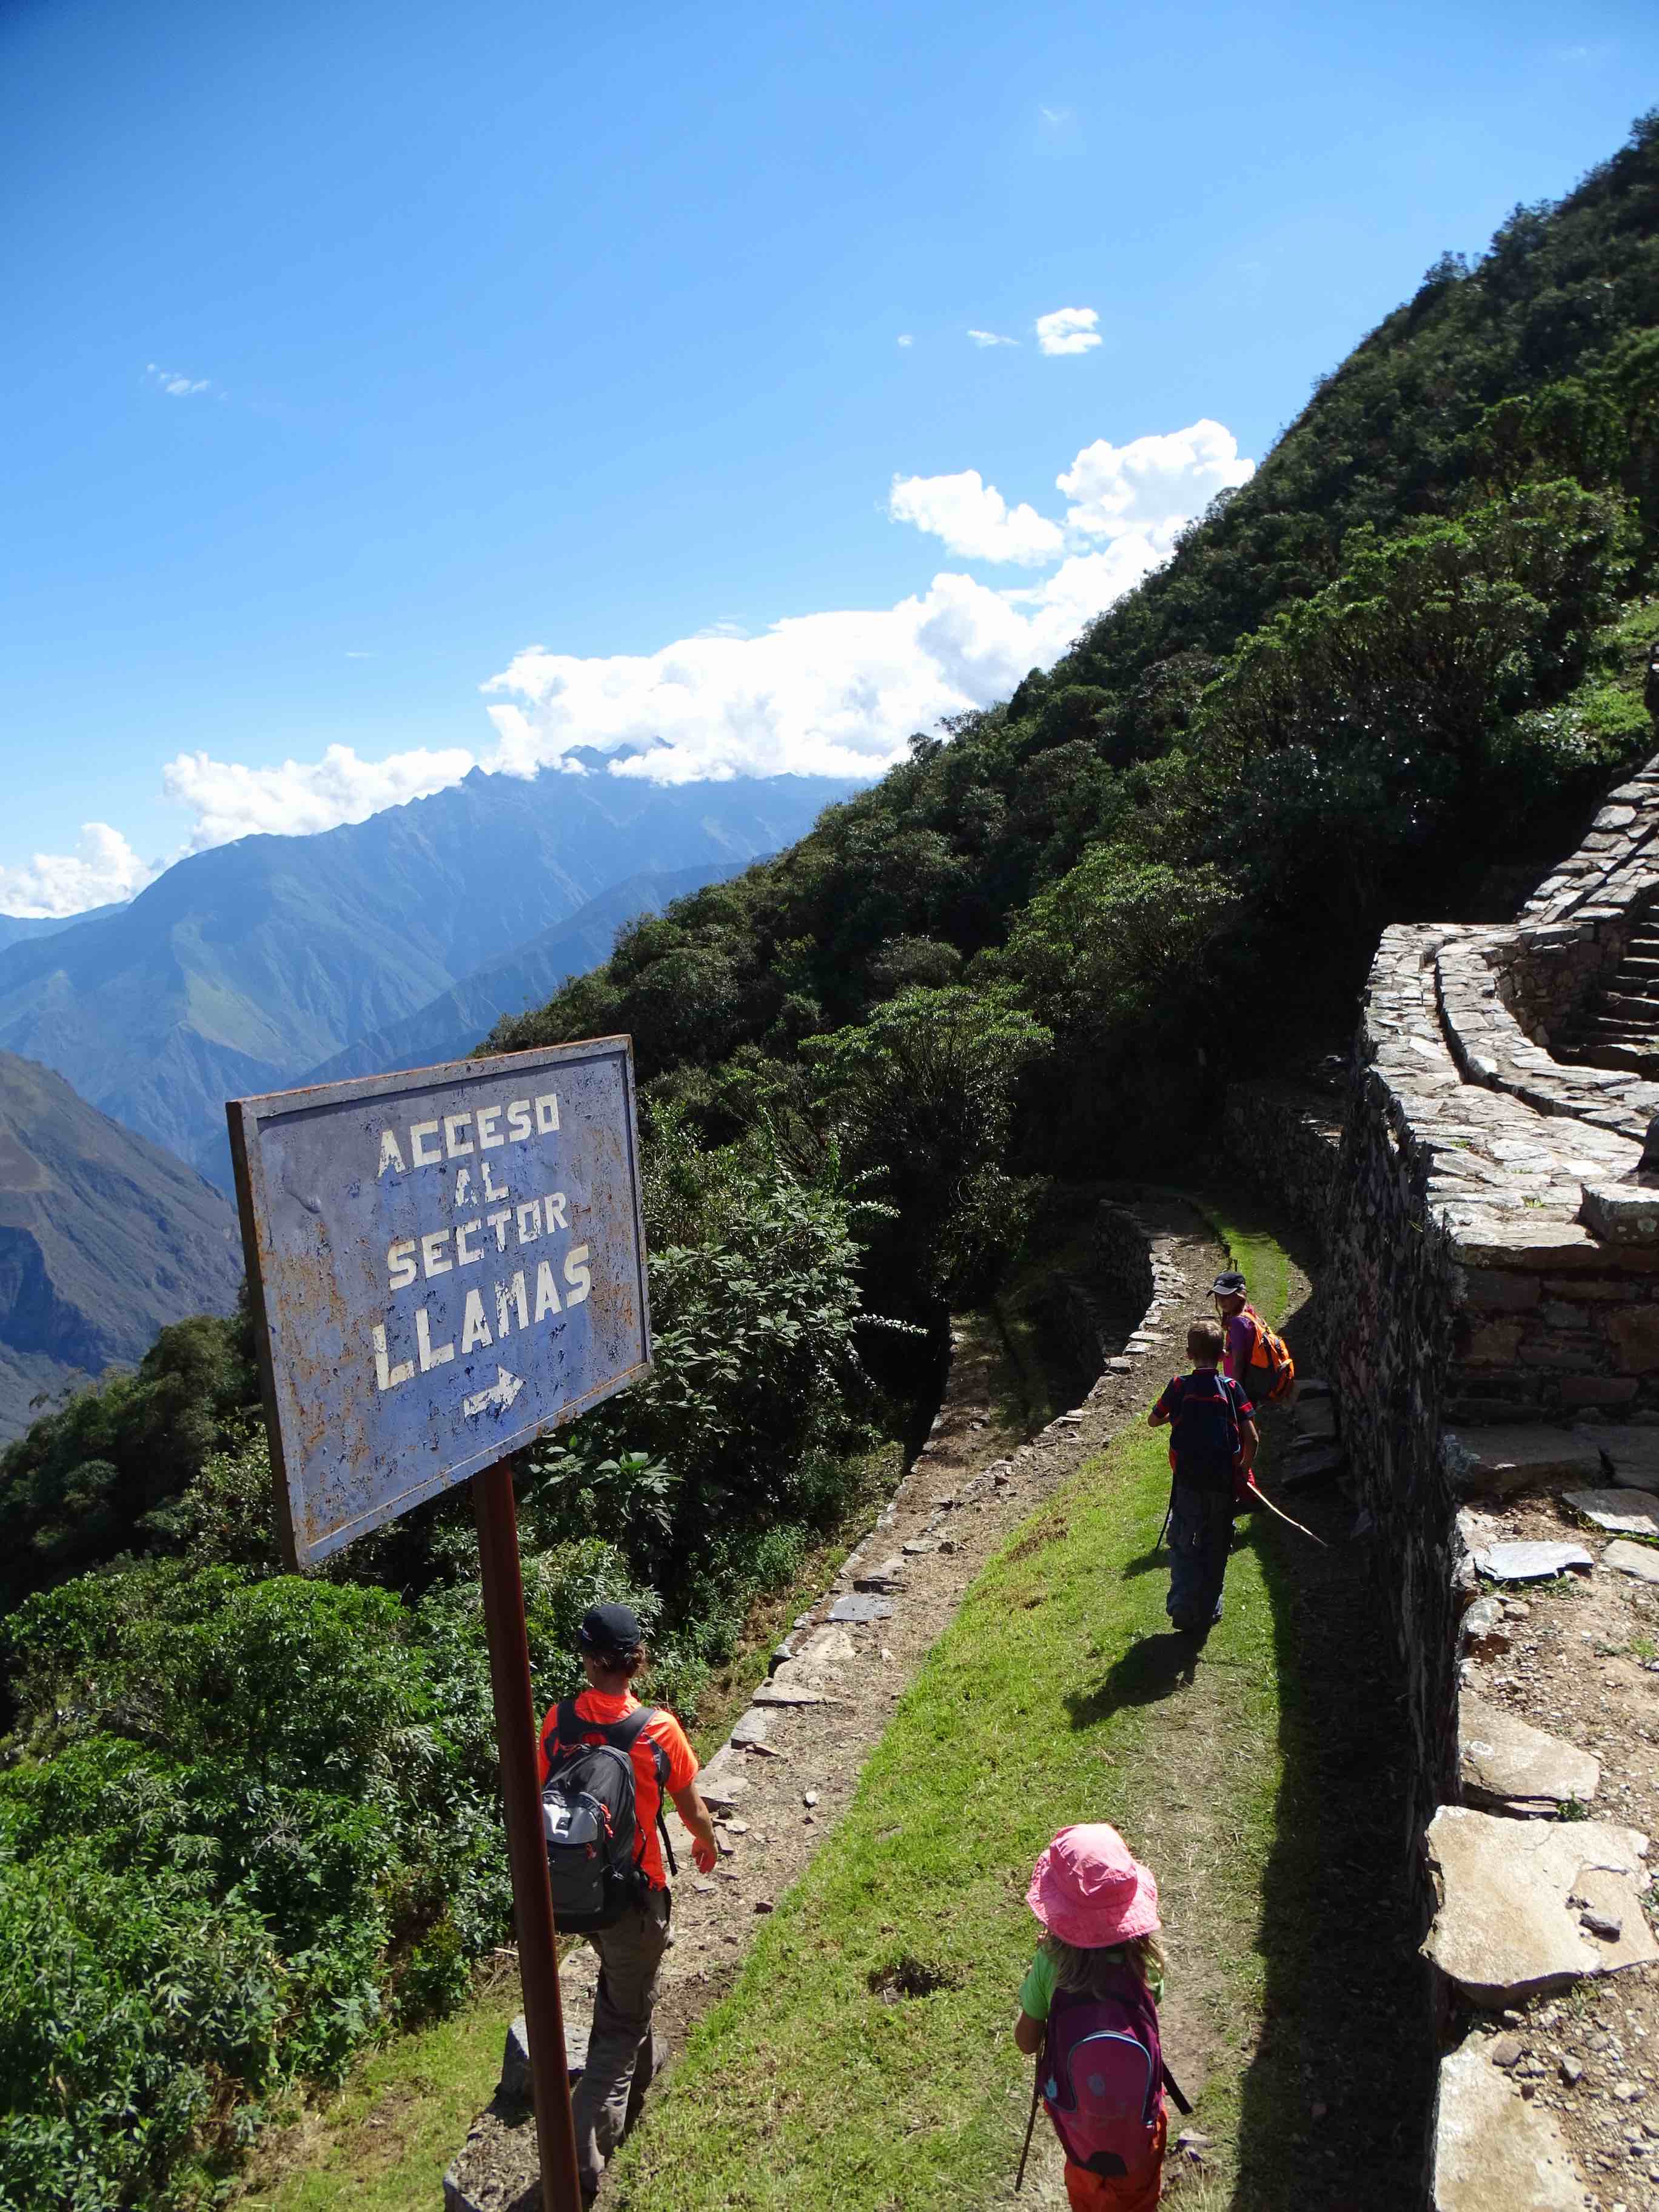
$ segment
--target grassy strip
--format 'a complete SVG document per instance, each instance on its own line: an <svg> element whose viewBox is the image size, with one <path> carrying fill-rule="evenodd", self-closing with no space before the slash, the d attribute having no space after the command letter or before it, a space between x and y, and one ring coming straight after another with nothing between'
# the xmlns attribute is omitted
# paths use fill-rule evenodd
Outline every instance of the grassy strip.
<svg viewBox="0 0 1659 2212"><path fill-rule="evenodd" d="M1155 1864L1164 1887L1172 1973L1188 2013L1182 2039L1211 2059L1199 2121L1217 2141L1216 2179L1226 2181L1242 2074L1260 2015L1259 1884L1280 1776L1272 1617L1254 1540L1233 1559L1226 1614L1193 1682L1176 1684L1164 1613L1164 1562L1153 1550L1169 1488L1163 1441L1139 1428L1092 1462L987 1568L899 1707L843 1823L763 1931L733 1992L701 2023L653 2116L617 2160L607 2187L617 2212L671 2201L680 2212L982 2205L1006 2195L1025 2116L1030 2075L1008 2035L1017 1989L1036 1933L1022 1897L1032 1859L1058 1826L1083 1817L1115 1820ZM940 1978L932 1996L888 2003L872 1986L907 1958Z"/></svg>
<svg viewBox="0 0 1659 2212"><path fill-rule="evenodd" d="M435 2206L441 2196L440 2179L478 2112L491 2096L499 2071L505 2023L516 2002L516 1976L507 1987L483 1990L450 2018L389 2044L356 2064L342 2092L282 2129L257 2152L238 2203L282 2212L331 2212L349 2203L354 2212L413 2212L413 2208Z"/></svg>

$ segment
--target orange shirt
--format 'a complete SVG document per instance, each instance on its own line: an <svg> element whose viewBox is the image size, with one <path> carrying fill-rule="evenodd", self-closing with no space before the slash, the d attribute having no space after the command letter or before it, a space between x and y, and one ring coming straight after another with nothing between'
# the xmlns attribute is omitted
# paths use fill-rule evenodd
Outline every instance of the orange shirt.
<svg viewBox="0 0 1659 2212"><path fill-rule="evenodd" d="M672 1795L686 1788L699 1772L699 1764L678 1721L667 1710L658 1707L636 1739L631 1750L635 1786L635 1853L653 1888L665 1888L666 1876L656 1822L661 1800L653 1743L666 1755L668 1792ZM578 1718L605 1725L618 1722L639 1709L640 1701L629 1692L611 1695L587 1688L578 1696L574 1705ZM538 1743L538 1779L544 1785L550 1771L545 1745L556 1723L556 1705L549 1709L543 1723Z"/></svg>

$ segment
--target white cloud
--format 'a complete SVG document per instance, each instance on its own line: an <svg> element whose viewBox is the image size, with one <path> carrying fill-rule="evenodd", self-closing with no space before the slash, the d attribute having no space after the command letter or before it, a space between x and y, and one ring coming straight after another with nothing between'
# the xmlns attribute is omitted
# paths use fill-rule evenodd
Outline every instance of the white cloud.
<svg viewBox="0 0 1659 2212"><path fill-rule="evenodd" d="M1166 554L1184 522L1204 508L1218 491L1246 483L1255 472L1255 461L1239 457L1236 438L1222 424L1206 418L1174 433L1144 436L1119 447L1103 439L1079 451L1070 469L1057 477L1055 484L1072 501L1066 518L1070 531L1084 538L1112 538L1139 533Z"/></svg>
<svg viewBox="0 0 1659 2212"><path fill-rule="evenodd" d="M911 333L902 333L898 335L896 342L899 348L911 348L914 343L914 338Z"/></svg>
<svg viewBox="0 0 1659 2212"><path fill-rule="evenodd" d="M987 331L971 328L966 332L971 341L981 349L998 347L1017 347L1019 342L1013 337Z"/></svg>
<svg viewBox="0 0 1659 2212"><path fill-rule="evenodd" d="M146 365L146 374L154 380L160 390L170 396L179 398L195 396L210 390L210 379L194 379L162 368L154 362Z"/></svg>
<svg viewBox="0 0 1659 2212"><path fill-rule="evenodd" d="M198 850L256 833L305 834L362 820L382 809L432 793L458 781L477 763L468 749L415 750L374 762L362 760L350 746L335 744L313 763L287 760L277 767L260 769L216 760L204 752L179 754L163 769L163 787L169 798L190 808L197 817L190 847Z"/></svg>
<svg viewBox="0 0 1659 2212"><path fill-rule="evenodd" d="M976 472L894 480L888 513L939 537L960 557L1058 565L1029 585L1000 589L948 569L893 606L823 611L782 620L750 636L729 619L648 653L596 657L528 647L482 687L495 737L485 746L409 750L375 762L335 744L318 760L254 769L198 751L178 756L163 771L167 793L194 815L191 850L261 831L292 834L325 830L454 784L474 768L529 778L545 768L586 773L568 754L587 746L614 755L611 773L667 782L790 773L872 779L902 754L909 734L935 726L943 716L1004 699L1032 665L1048 666L1090 622L1164 560L1181 527L1222 488L1246 481L1254 470L1224 426L1208 420L1116 447L1103 439L1083 449L1055 481L1072 502L1063 526L1024 504L1012 507ZM115 831L89 824L80 855L0 872L0 908L63 913L136 890L149 874Z"/></svg>
<svg viewBox="0 0 1659 2212"><path fill-rule="evenodd" d="M1038 317L1035 325L1041 352L1046 356L1068 356L1083 354L1103 343L1096 329L1098 319L1097 312L1091 308L1065 307Z"/></svg>
<svg viewBox="0 0 1659 2212"><path fill-rule="evenodd" d="M1011 510L997 489L984 483L977 470L969 470L955 474L893 479L887 509L892 520L909 523L943 539L947 550L963 558L1038 566L1060 556L1066 542L1061 528L1024 502Z"/></svg>
<svg viewBox="0 0 1659 2212"><path fill-rule="evenodd" d="M75 852L69 855L34 854L27 863L0 867L0 911L12 915L61 917L133 896L159 872L142 860L118 830L101 822L83 823Z"/></svg>

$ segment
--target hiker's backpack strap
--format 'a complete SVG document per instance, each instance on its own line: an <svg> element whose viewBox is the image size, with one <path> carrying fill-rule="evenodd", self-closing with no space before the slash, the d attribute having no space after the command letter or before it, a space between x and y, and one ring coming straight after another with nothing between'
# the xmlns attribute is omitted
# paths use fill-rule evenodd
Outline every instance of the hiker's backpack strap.
<svg viewBox="0 0 1659 2212"><path fill-rule="evenodd" d="M589 1725L577 1714L575 1698L559 1700L554 1710L552 1724L543 1739L543 1749L550 1769L557 1754L569 1752L579 1747Z"/></svg>
<svg viewBox="0 0 1659 2212"><path fill-rule="evenodd" d="M605 1739L616 1748L631 1757L635 1745L660 1709L641 1705L632 1713L605 1728ZM653 1740L648 1740L659 1792L655 1826L659 1832L670 1870L678 1875L678 1864L665 1820L663 1807L670 1771L669 1757L662 1746ZM646 1838L642 1832L635 1863L643 1861Z"/></svg>

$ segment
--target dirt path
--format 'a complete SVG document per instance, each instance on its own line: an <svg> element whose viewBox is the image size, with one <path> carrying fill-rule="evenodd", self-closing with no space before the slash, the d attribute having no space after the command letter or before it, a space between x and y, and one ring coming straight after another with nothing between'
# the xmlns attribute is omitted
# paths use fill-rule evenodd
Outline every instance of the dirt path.
<svg viewBox="0 0 1659 2212"><path fill-rule="evenodd" d="M718 1819L722 1862L712 1881L691 1870L689 1838L670 1814L681 1872L675 1887L674 1936L656 2017L672 2051L682 2045L686 2028L731 1987L757 1923L799 1876L848 1803L896 1701L956 1612L967 1589L1009 1533L1145 1406L1157 1370L1182 1364L1187 1321L1207 1307L1207 1285L1224 1257L1207 1223L1182 1200L1164 1193L1123 1192L1152 1248L1155 1295L1140 1328L1077 1407L1023 1442L1008 1401L1006 1352L990 1322L977 1317L957 1329L945 1399L930 1438L875 1527L822 1600L796 1623L784 1658L705 1771L702 1784ZM533 2204L534 2133L522 2109L495 2102L471 2133L446 2203L489 2212ZM597 1962L585 1948L568 1960L562 1978L574 2046L589 2013ZM1176 2011L1170 2022L1171 2063L1197 2072L1201 2027ZM1026 2192L1052 2163L1043 2145Z"/></svg>
<svg viewBox="0 0 1659 2212"><path fill-rule="evenodd" d="M1159 1869L1170 1976L1163 2022L1170 2064L1192 2094L1205 2087L1216 2145L1171 2150L1169 2199L1192 2212L1389 2212L1417 2199L1433 2069L1425 1987L1398 1824L1407 1749L1374 1551L1338 1486L1288 1493L1290 1419L1275 1414L1267 1425L1263 1484L1329 1543L1322 1551L1259 1514L1242 1524L1237 1545L1255 1554L1249 1656L1229 1664L1217 1649L1195 1665L1173 1637L1146 1635L1079 1677L1071 1724L1086 1729L1127 1704L1158 1707L1153 1768L1133 1794L1133 1844ZM731 1987L755 1933L846 1810L894 1708L991 1553L1034 1511L1033 1544L1052 1541L1054 1516L1039 1511L1066 1479L1144 1411L1158 1380L1177 1364L1222 1252L1207 1224L1176 1197L1141 1192L1133 1201L1156 1254L1156 1308L1082 1402L1025 1443L1015 1441L995 1334L975 1319L963 1324L942 1413L927 1449L836 1586L796 1626L787 1654L707 1772L726 1850L713 1881L682 1873L660 2014L671 2046ZM449 2212L530 2212L536 2204L532 2133L522 2108L494 2106L470 2136ZM1011 2172L985 2177L959 2203L1059 2212L1066 2199L1054 2138L1039 2119L1024 2193L1012 2197ZM1262 1684L1273 1683L1279 1759L1271 1822L1246 1834L1237 1808L1261 1791ZM1308 1279L1291 1267L1288 1331L1307 1370ZM593 1965L580 1953L566 1966L571 2016L586 2017ZM1284 1270L1287 1256L1264 1233L1240 1262ZM1162 1573L1163 1556L1152 1550L1130 1572Z"/></svg>

